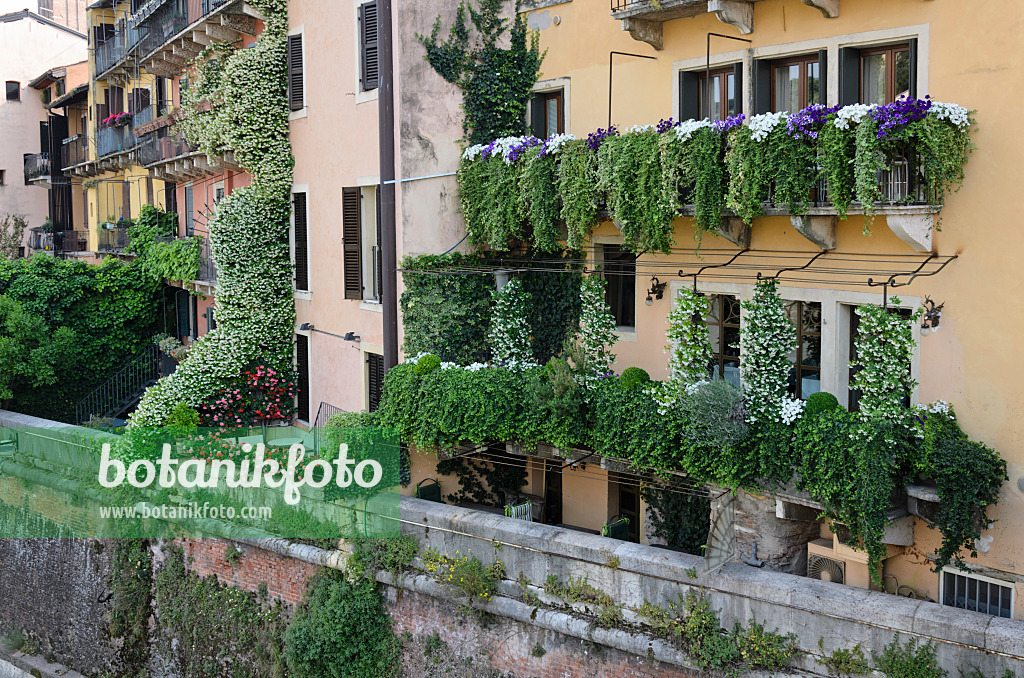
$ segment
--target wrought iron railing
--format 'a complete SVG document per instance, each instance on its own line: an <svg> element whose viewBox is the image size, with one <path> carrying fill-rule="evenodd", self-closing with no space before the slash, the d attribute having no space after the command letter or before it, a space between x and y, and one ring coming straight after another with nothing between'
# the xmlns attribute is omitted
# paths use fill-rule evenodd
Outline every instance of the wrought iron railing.
<svg viewBox="0 0 1024 678"><path fill-rule="evenodd" d="M326 425L330 417L337 413L345 412L345 410L325 402L321 401L315 418L313 422L313 428L314 446L318 453L320 452L322 443L322 436L321 431Z"/></svg>
<svg viewBox="0 0 1024 678"><path fill-rule="evenodd" d="M131 53L135 46L139 44L143 36L140 30L131 27L119 26L114 33L105 41L96 45L94 56L95 70L96 76L104 73L116 65Z"/></svg>
<svg viewBox="0 0 1024 678"><path fill-rule="evenodd" d="M50 155L47 151L42 153L30 154L24 154L24 174L25 182L28 183L36 179L45 178L49 177L51 173L51 166Z"/></svg>
<svg viewBox="0 0 1024 678"><path fill-rule="evenodd" d="M98 242L98 251L103 252L115 253L123 251L125 247L129 244L128 229L129 225L119 224L105 223L100 224Z"/></svg>
<svg viewBox="0 0 1024 678"><path fill-rule="evenodd" d="M210 242L208 235L202 238L200 249L200 262L197 280L208 283L216 283L217 279L217 269L212 258Z"/></svg>
<svg viewBox="0 0 1024 678"><path fill-rule="evenodd" d="M147 387L156 381L160 376L160 355L158 347L153 343L129 361L103 384L88 395L75 406L76 421L81 425L93 417L105 418L118 417L128 412L139 400Z"/></svg>
<svg viewBox="0 0 1024 678"><path fill-rule="evenodd" d="M152 165L164 161L180 157L191 153L194 149L181 134L170 136L160 134L166 134L166 130L148 133L140 139L138 150L139 163L144 166Z"/></svg>
<svg viewBox="0 0 1024 678"><path fill-rule="evenodd" d="M134 128L151 122L155 119L155 108L153 105L149 105L133 113L131 126Z"/></svg>
<svg viewBox="0 0 1024 678"><path fill-rule="evenodd" d="M132 130L132 124L122 126L100 127L97 131L97 156L102 157L127 150L136 146L138 142Z"/></svg>
<svg viewBox="0 0 1024 678"><path fill-rule="evenodd" d="M61 170L66 169L87 161L89 144L87 135L81 134L63 140L61 151Z"/></svg>

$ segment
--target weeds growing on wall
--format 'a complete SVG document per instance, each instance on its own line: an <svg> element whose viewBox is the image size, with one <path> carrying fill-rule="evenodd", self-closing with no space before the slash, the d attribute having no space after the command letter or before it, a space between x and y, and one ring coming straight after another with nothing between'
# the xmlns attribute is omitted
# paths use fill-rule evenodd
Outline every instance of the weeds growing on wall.
<svg viewBox="0 0 1024 678"><path fill-rule="evenodd" d="M110 584L112 591L110 625L109 631L112 638L122 639L120 658L134 673L144 671L149 655L149 633L153 578L153 560L148 539L118 539L113 541L114 549L113 571Z"/></svg>

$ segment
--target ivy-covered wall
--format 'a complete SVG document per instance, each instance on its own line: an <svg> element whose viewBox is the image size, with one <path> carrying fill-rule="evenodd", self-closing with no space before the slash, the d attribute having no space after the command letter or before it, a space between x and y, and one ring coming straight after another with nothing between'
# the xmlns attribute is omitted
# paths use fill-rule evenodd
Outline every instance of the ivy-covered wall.
<svg viewBox="0 0 1024 678"><path fill-rule="evenodd" d="M197 341L177 371L148 390L131 420L131 425L161 425L178 402L196 406L253 362L289 367L293 358L295 312L292 297L292 268L288 247L291 177L294 162L289 145L286 74L287 8L285 0L256 0L253 4L265 17L265 28L252 48L234 50L217 47L217 68L206 67L208 50L196 58L195 79L183 104L187 113L178 125L186 137L211 154L233 149L236 161L253 176L250 185L237 189L218 204L208 224L212 258L218 270L217 301L217 328ZM198 97L211 102L211 106L196 107Z"/></svg>

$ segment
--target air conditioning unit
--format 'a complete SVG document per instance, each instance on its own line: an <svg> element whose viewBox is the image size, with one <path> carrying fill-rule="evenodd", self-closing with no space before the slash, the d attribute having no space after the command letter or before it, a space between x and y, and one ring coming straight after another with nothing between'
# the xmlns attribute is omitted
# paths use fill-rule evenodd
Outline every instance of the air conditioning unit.
<svg viewBox="0 0 1024 678"><path fill-rule="evenodd" d="M840 560L826 556L814 554L808 554L808 577L815 579L841 584L845 583L845 571L846 565L845 561Z"/></svg>
<svg viewBox="0 0 1024 678"><path fill-rule="evenodd" d="M862 554L854 552L848 547L838 543L833 539L818 539L808 543L808 576L812 578L867 589L871 583L870 572L865 558L861 558ZM849 556L854 553L854 557Z"/></svg>

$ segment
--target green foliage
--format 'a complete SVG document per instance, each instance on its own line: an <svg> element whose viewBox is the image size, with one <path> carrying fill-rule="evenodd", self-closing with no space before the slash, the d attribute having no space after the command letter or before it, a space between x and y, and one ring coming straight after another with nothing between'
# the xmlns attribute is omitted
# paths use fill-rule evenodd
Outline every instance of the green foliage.
<svg viewBox="0 0 1024 678"><path fill-rule="evenodd" d="M19 250L24 241L24 232L27 226L27 222L23 216L18 214L5 214L0 221L0 257L9 260L13 260L19 257Z"/></svg>
<svg viewBox="0 0 1024 678"><path fill-rule="evenodd" d="M742 444L750 435L749 427L745 420L746 412L743 396L739 388L724 380L715 380L710 382L702 382L688 388L686 393L677 402L677 417L681 424L681 434L691 447L712 450L722 450Z"/></svg>
<svg viewBox="0 0 1024 678"><path fill-rule="evenodd" d="M26 320L15 322L17 329L4 329L3 336L23 338L7 345L35 349L49 344L49 349L35 354L36 366L31 369L35 386L22 382L20 376L7 383L17 383L9 408L46 418L71 422L74 416L74 404L105 380L128 359L144 347L156 330L159 286L138 268L108 259L99 267L76 260L39 255L30 259L7 260L0 258L0 294L19 305L23 314L6 303L6 314L10 321L23 315ZM5 381L4 376L17 373L17 367L0 369L0 385ZM30 357L23 352L13 351L18 363ZM55 380L45 366L48 362L57 373ZM44 344L34 343L33 336L41 339L48 332Z"/></svg>
<svg viewBox="0 0 1024 678"><path fill-rule="evenodd" d="M718 229L721 224L722 213L726 205L725 195L726 173L723 164L725 147L722 135L709 126L695 131L692 138L692 148L688 161L692 166L692 175L694 179L692 198L695 206L695 218L698 234Z"/></svg>
<svg viewBox="0 0 1024 678"><path fill-rule="evenodd" d="M635 367L628 367L621 375L619 381L620 386L628 390L632 390L643 387L651 382L649 374L641 368Z"/></svg>
<svg viewBox="0 0 1024 678"><path fill-rule="evenodd" d="M257 595L219 583L214 574L204 579L187 569L182 549L177 545L164 543L165 560L155 577L154 598L159 611L153 631L166 645L163 650L179 676L244 676L256 678L282 678L286 673L284 654L284 636L288 613L282 603L262 600ZM178 640L172 647L171 639Z"/></svg>
<svg viewBox="0 0 1024 678"><path fill-rule="evenodd" d="M543 252L561 252L559 242L561 238L558 226L560 211L559 201L556 186L558 180L556 160L553 154L540 155L541 147L537 146L527 150L523 155L521 177L521 194L526 198L525 209L527 218L533 229L531 240L535 248Z"/></svg>
<svg viewBox="0 0 1024 678"><path fill-rule="evenodd" d="M884 673L887 678L941 678L947 674L938 664L934 644L930 641L920 646L915 638L909 639L905 645L901 646L898 634L895 634L892 643L885 647L882 654L875 659L876 668Z"/></svg>
<svg viewBox="0 0 1024 678"><path fill-rule="evenodd" d="M480 458L473 459L460 457L439 461L436 468L438 475L454 475L458 478L460 489L456 492L448 495L447 499L453 503L470 502L499 507L503 506L505 501L502 491L517 491L527 483L526 465L520 457L496 454L485 454Z"/></svg>
<svg viewBox="0 0 1024 678"><path fill-rule="evenodd" d="M622 231L626 247L636 252L659 251L668 254L673 243L672 224L675 214L670 203L664 197L659 135L655 130L648 130L607 137L598 149L598 190L607 194L607 207Z"/></svg>
<svg viewBox="0 0 1024 678"><path fill-rule="evenodd" d="M149 656L149 624L150 620L153 576L153 559L148 540L141 539L116 539L114 543L113 573L111 578L112 602L110 629L110 637L123 639L121 659L136 672L144 669Z"/></svg>
<svg viewBox="0 0 1024 678"><path fill-rule="evenodd" d="M860 390L859 408L863 417L879 416L894 425L904 425L907 419L906 403L917 384L911 375L910 367L916 345L913 334L913 326L920 316L921 310L908 319L879 305L868 304L859 306L855 309L861 324L856 338L857 364L860 368L856 371L854 387ZM901 300L894 296L891 301L897 308Z"/></svg>
<svg viewBox="0 0 1024 678"><path fill-rule="evenodd" d="M838 399L832 394L824 391L820 391L812 394L807 398L807 403L804 411L806 416L813 416L821 413L828 412L839 409Z"/></svg>
<svg viewBox="0 0 1024 678"><path fill-rule="evenodd" d="M8 630L0 639L0 644L8 651L13 653L19 651L26 643L26 639L21 629L16 627Z"/></svg>
<svg viewBox="0 0 1024 678"><path fill-rule="evenodd" d="M651 510L649 514L653 535L664 540L667 546L680 549L687 553L698 555L703 555L710 527L710 502L707 497L697 493L688 485L677 480L660 483L643 483L640 494Z"/></svg>
<svg viewBox="0 0 1024 678"><path fill-rule="evenodd" d="M200 260L200 247L201 239L197 237L179 239L175 238L177 226L177 214L163 211L152 205L144 205L140 211L139 217L128 230L129 244L125 251L138 255L135 263L146 273L159 281L166 279L190 282L195 280L198 275Z"/></svg>
<svg viewBox="0 0 1024 678"><path fill-rule="evenodd" d="M417 38L426 49L426 59L441 77L463 90L463 131L469 144L486 143L496 138L521 134L525 129L526 109L544 57L539 48L539 36L527 28L526 15L519 12L517 3L510 29L509 20L501 17L503 0L478 0L478 9L467 3L459 5L447 40L440 41L441 17L437 18L429 37L417 34ZM466 23L467 10L477 40L471 45L470 29ZM506 30L508 34L508 48L500 47L505 41Z"/></svg>
<svg viewBox="0 0 1024 678"><path fill-rule="evenodd" d="M391 627L391 621L375 584L365 578L350 583L338 572L325 570L320 572L310 583L304 603L297 611L285 635L285 651L289 675L298 678L387 678L399 675L401 646Z"/></svg>
<svg viewBox="0 0 1024 678"><path fill-rule="evenodd" d="M424 560L427 571L432 574L439 583L459 590L468 596L471 602L478 599L483 602L489 602L497 591L497 583L505 577L505 567L499 560L489 565L485 565L478 559L468 554L441 554L430 548L425 555Z"/></svg>
<svg viewBox="0 0 1024 678"><path fill-rule="evenodd" d="M771 671L781 670L789 665L792 657L797 651L797 638L795 634L780 635L777 628L773 631L767 631L764 625L757 622L753 616L749 622L748 626L744 631L737 622L733 635L736 639L742 661L750 667L764 669Z"/></svg>
<svg viewBox="0 0 1024 678"><path fill-rule="evenodd" d="M29 314L23 306L6 295L0 295L0 402L8 401L39 388L53 386L62 378L72 378L77 369L73 362L78 343L76 333L68 327L57 328L55 332L48 328L41 317Z"/></svg>
<svg viewBox="0 0 1024 678"><path fill-rule="evenodd" d="M727 149L725 158L729 176L726 205L748 224L763 214L763 205L768 196L768 189L775 170L771 163L770 141L757 141L753 136L749 126L741 125L731 130L727 137Z"/></svg>
<svg viewBox="0 0 1024 678"><path fill-rule="evenodd" d="M863 675L870 672L871 668L859 643L851 649L839 648L830 653L825 650L824 639L820 638L818 644L822 657L818 661L828 669L829 675L838 676L848 676Z"/></svg>
<svg viewBox="0 0 1024 678"><path fill-rule="evenodd" d="M881 149L881 144L877 138L878 126L870 117L866 117L857 127L854 136L855 144L854 167L854 190L856 198L861 204L867 216L873 214L874 204L882 198L882 194L877 178L878 173L885 169L885 156Z"/></svg>
<svg viewBox="0 0 1024 678"><path fill-rule="evenodd" d="M587 145L586 140L580 139L566 143L560 152L560 159L557 170L557 188L562 200L561 217L565 222L567 230L567 247L571 249L580 249L588 239L593 229L598 223L598 171L597 153Z"/></svg>
<svg viewBox="0 0 1024 678"><path fill-rule="evenodd" d="M441 364L441 359L432 354L427 354L422 356L416 361L415 372L418 376L422 376L428 374L433 371L440 368Z"/></svg>
<svg viewBox="0 0 1024 678"><path fill-rule="evenodd" d="M801 215L806 213L814 186L818 176L816 147L812 140L802 137L798 138L788 133L785 125L777 125L768 137L769 156L769 163L774 183L773 202L776 206L785 208L793 215Z"/></svg>
<svg viewBox="0 0 1024 678"><path fill-rule="evenodd" d="M526 226L527 204L522 198L521 189L523 183L521 179L524 160L507 161L498 153L485 158L480 158L462 163L457 174L461 207L465 220L470 242L488 249L502 251L510 249L513 244L527 238Z"/></svg>
<svg viewBox="0 0 1024 678"><path fill-rule="evenodd" d="M500 364L532 363L534 358L532 351L530 327L527 318L527 310L532 301L528 293L524 291L522 283L519 279L511 279L499 290L491 292L494 303L488 335L488 341L494 362Z"/></svg>
<svg viewBox="0 0 1024 678"><path fill-rule="evenodd" d="M372 578L377 571L384 571L396 574L407 568L419 553L419 545L415 538L407 535L396 537L368 538L358 538L351 541L354 547L354 552L349 562L349 566L355 574Z"/></svg>
<svg viewBox="0 0 1024 678"><path fill-rule="evenodd" d="M171 412L165 424L168 427L184 429L192 429L197 428L200 424L200 417L198 411L184 403L178 403Z"/></svg>
<svg viewBox="0 0 1024 678"><path fill-rule="evenodd" d="M830 114L818 135L818 159L821 169L821 174L827 185L829 199L840 217L845 219L848 208L855 191L855 135L851 130L838 128L835 124L836 115Z"/></svg>

